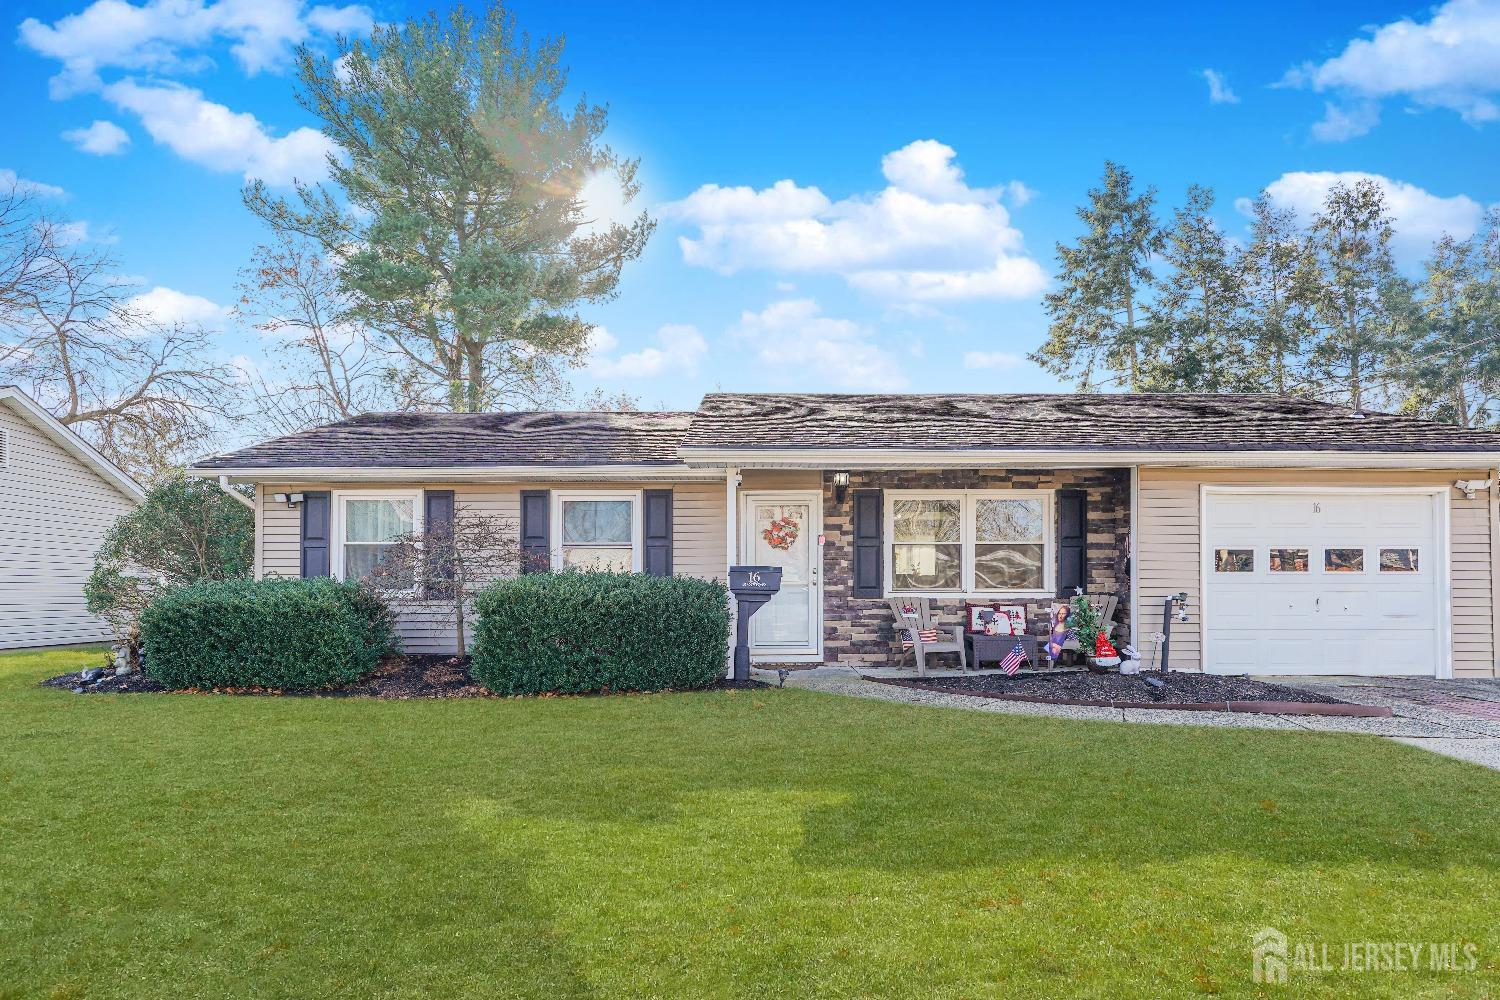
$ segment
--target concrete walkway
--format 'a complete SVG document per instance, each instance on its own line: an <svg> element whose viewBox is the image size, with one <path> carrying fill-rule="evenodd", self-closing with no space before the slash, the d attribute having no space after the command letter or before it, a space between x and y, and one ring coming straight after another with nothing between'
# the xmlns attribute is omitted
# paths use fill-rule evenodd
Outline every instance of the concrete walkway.
<svg viewBox="0 0 1500 1000"><path fill-rule="evenodd" d="M868 681L847 667L824 666L789 672L786 686L881 700L1011 714L1102 721L1370 734L1500 770L1500 680L1439 681L1428 678L1270 677L1262 679L1358 703L1390 706L1394 714L1389 718L1270 715L1050 705L935 692ZM761 680L777 681L774 671L756 671Z"/></svg>

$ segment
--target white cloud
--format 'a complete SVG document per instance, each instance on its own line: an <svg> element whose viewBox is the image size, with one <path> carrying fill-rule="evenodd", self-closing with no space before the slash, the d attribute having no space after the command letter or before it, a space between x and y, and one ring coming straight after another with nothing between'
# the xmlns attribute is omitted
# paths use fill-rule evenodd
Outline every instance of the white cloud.
<svg viewBox="0 0 1500 1000"><path fill-rule="evenodd" d="M288 185L292 180L317 181L326 173L326 157L333 147L327 138L315 129L302 127L280 137L271 136L264 125L249 113L235 111L206 99L200 91L174 83L144 84L128 78L105 88L104 96L117 107L135 113L153 139L189 161L220 171L239 171L246 179L259 178L273 185Z"/></svg>
<svg viewBox="0 0 1500 1000"><path fill-rule="evenodd" d="M803 187L788 179L761 190L705 185L681 201L665 206L663 215L697 225L697 234L678 239L686 262L730 274L749 269L838 274L856 288L878 295L901 298L1027 298L1041 292L1046 280L1042 269L1025 251L1021 232L1013 226L1002 198L1022 205L1033 193L1019 181L993 188L969 187L952 148L932 140L920 140L884 156L881 166L889 185L878 192L832 201L816 187Z"/></svg>
<svg viewBox="0 0 1500 1000"><path fill-rule="evenodd" d="M7 193L13 190L18 194L50 198L56 198L64 196L66 192L61 187L20 177L14 170L7 168L0 168L0 193Z"/></svg>
<svg viewBox="0 0 1500 1000"><path fill-rule="evenodd" d="M1341 142L1367 134L1380 122L1380 105L1373 101L1358 101L1347 105L1325 102L1323 117L1310 128L1313 138L1325 142Z"/></svg>
<svg viewBox="0 0 1500 1000"><path fill-rule="evenodd" d="M227 315L226 309L206 298L162 286L155 287L131 299L129 305L163 324L180 324L213 327L220 325Z"/></svg>
<svg viewBox="0 0 1500 1000"><path fill-rule="evenodd" d="M1451 0L1435 8L1425 23L1405 18L1366 30L1369 36L1351 39L1340 54L1321 63L1306 63L1287 72L1282 83L1372 101L1403 96L1419 106L1447 108L1456 112L1472 125L1500 119L1500 107L1494 98L1500 91L1500 3L1495 0ZM1334 140L1364 133L1347 126L1328 125L1318 137ZM1378 108L1361 112L1366 132L1378 116ZM1344 114L1331 108L1325 123Z"/></svg>
<svg viewBox="0 0 1500 1000"><path fill-rule="evenodd" d="M652 378L671 373L695 375L708 350L707 342L694 326L671 324L661 327L655 336L655 345L612 358L608 357L619 345L618 339L604 327L596 327L589 337L590 356L586 369L600 378Z"/></svg>
<svg viewBox="0 0 1500 1000"><path fill-rule="evenodd" d="M1207 68L1201 71L1201 75L1208 85L1210 103L1217 104L1234 104L1239 103L1239 98L1231 88L1225 75L1214 69Z"/></svg>
<svg viewBox="0 0 1500 1000"><path fill-rule="evenodd" d="M20 24L19 39L23 45L62 64L62 69L50 82L52 95L58 99L102 87L99 71L108 68L162 72L196 71L212 63L200 50L218 41L229 41L231 54L248 75L285 66L292 48L316 34L366 32L374 22L370 10L363 5L307 7L303 0L149 0L140 6L121 0L96 0L82 10L48 24L31 17Z"/></svg>
<svg viewBox="0 0 1500 1000"><path fill-rule="evenodd" d="M971 351L963 353L963 367L972 370L1007 369L1018 367L1024 363L1024 359L1018 355L1001 351Z"/></svg>
<svg viewBox="0 0 1500 1000"><path fill-rule="evenodd" d="M111 232L96 232L90 223L84 220L79 220L62 223L55 223L50 226L53 238L63 245L72 245L85 242L92 242L100 244L115 244L119 238Z"/></svg>
<svg viewBox="0 0 1500 1000"><path fill-rule="evenodd" d="M62 137L76 146L80 151L96 155L114 155L123 152L130 142L130 135L113 122L105 120L95 120L91 125L62 132Z"/></svg>
<svg viewBox="0 0 1500 1000"><path fill-rule="evenodd" d="M759 361L768 369L768 380L778 384L817 384L852 390L883 391L905 388L908 380L891 352L872 341L870 329L852 321L822 315L818 304L809 298L776 302L760 312L744 312L730 335L754 348Z"/></svg>
<svg viewBox="0 0 1500 1000"><path fill-rule="evenodd" d="M1382 189L1393 219L1392 251L1403 265L1414 265L1428 254L1434 241L1445 233L1459 239L1467 239L1476 231L1484 212L1482 205L1466 195L1438 196L1415 185L1376 174L1353 171L1286 172L1264 189L1271 199L1283 207L1292 209L1303 222L1310 220L1322 207L1328 191L1336 182L1351 185L1363 180L1373 181ZM1242 200L1235 205L1248 214L1249 202Z"/></svg>

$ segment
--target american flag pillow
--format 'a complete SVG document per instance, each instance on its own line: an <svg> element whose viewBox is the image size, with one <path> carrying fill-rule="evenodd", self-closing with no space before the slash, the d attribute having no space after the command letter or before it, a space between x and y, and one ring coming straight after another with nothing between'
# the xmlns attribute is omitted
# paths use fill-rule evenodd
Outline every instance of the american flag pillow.
<svg viewBox="0 0 1500 1000"><path fill-rule="evenodd" d="M924 644L935 643L939 640L939 631L935 628L929 629L920 629L916 630L918 636ZM910 649L914 644L910 634L912 630L902 629L902 644L904 649Z"/></svg>

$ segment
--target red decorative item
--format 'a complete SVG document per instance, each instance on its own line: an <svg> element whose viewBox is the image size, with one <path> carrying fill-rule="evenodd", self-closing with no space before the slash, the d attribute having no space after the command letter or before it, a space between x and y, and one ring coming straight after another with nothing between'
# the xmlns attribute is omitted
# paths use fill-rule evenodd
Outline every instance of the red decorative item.
<svg viewBox="0 0 1500 1000"><path fill-rule="evenodd" d="M1120 655L1108 640L1102 631L1096 636L1095 651L1095 662L1102 666L1114 666L1120 663Z"/></svg>
<svg viewBox="0 0 1500 1000"><path fill-rule="evenodd" d="M785 551L790 549L800 532L800 524L791 517L787 516L777 519L773 519L762 532L762 536L771 548Z"/></svg>

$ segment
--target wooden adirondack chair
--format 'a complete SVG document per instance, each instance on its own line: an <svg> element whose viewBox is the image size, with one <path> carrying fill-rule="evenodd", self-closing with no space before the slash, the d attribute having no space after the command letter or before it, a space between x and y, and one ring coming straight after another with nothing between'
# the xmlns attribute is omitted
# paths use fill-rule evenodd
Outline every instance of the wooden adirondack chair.
<svg viewBox="0 0 1500 1000"><path fill-rule="evenodd" d="M1110 594L1094 595L1086 595L1091 605L1099 611L1101 619L1104 623L1104 633L1107 639L1113 640L1117 625L1113 620L1113 616L1118 607L1119 599L1118 595ZM1079 652L1089 655L1093 655L1093 650L1082 650L1076 637L1070 639L1063 645L1063 650Z"/></svg>
<svg viewBox="0 0 1500 1000"><path fill-rule="evenodd" d="M967 673L967 658L962 625L936 625L929 600L924 597L909 598L891 598L889 603L894 615L898 641L902 630L906 630L910 636L910 647L912 651L918 676L926 676L926 656L935 653L954 653L958 654L960 669ZM937 641L925 641L922 637L923 630L929 633L936 631L938 635ZM915 612L914 616L903 613L907 606Z"/></svg>

